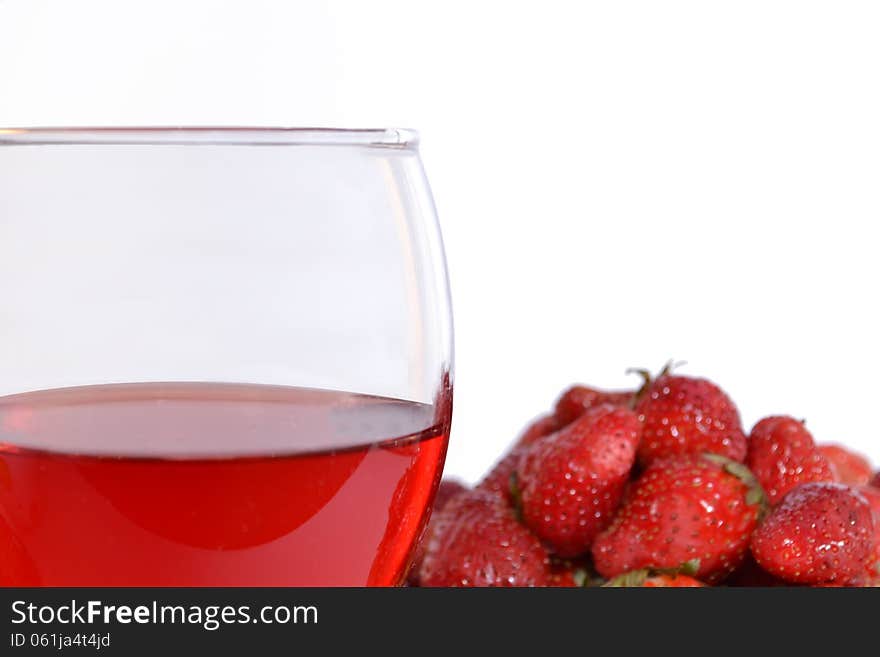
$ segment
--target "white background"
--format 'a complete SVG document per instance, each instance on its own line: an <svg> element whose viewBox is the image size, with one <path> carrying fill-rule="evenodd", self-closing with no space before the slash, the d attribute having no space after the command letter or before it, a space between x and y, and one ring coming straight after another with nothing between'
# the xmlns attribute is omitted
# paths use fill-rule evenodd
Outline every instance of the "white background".
<svg viewBox="0 0 880 657"><path fill-rule="evenodd" d="M670 357L690 361L685 372L709 375L736 397L747 425L768 412L787 412L806 419L819 439L851 442L880 461L876 387L880 371L877 233L880 193L880 3L839 1L585 2L240 1L0 0L0 125L242 124L416 127L422 132L422 149L444 230L456 314L457 390L449 473L475 480L530 417L548 407L559 390L574 380L621 387L628 365L657 367Z"/></svg>

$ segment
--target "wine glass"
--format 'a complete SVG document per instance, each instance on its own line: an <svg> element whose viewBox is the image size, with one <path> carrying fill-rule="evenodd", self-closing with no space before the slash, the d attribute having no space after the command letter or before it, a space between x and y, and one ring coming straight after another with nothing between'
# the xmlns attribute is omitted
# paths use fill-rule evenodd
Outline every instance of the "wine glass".
<svg viewBox="0 0 880 657"><path fill-rule="evenodd" d="M187 128L0 129L0 584L58 586L394 585L400 583L423 527L445 459L452 405L452 329L445 262L434 207L412 130Z"/></svg>

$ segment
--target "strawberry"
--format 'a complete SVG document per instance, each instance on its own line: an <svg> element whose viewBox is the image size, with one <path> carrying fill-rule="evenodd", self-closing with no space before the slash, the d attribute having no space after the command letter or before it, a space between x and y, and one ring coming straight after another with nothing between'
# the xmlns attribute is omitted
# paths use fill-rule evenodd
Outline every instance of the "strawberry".
<svg viewBox="0 0 880 657"><path fill-rule="evenodd" d="M432 509L435 514L440 512L453 498L459 494L468 490L464 484L455 479L443 479L439 484L434 499Z"/></svg>
<svg viewBox="0 0 880 657"><path fill-rule="evenodd" d="M550 575L545 586L554 587L581 587L588 586L593 576L590 572L589 564L583 560L559 559L561 558L551 556L550 565Z"/></svg>
<svg viewBox="0 0 880 657"><path fill-rule="evenodd" d="M632 390L624 391L607 391L580 385L576 385L567 389L557 400L554 410L554 415L562 426L569 424L578 418L588 409L608 403L618 406L628 406L636 393Z"/></svg>
<svg viewBox="0 0 880 657"><path fill-rule="evenodd" d="M602 587L705 587L706 585L693 577L699 568L699 560L696 559L685 563L676 569L657 570L644 568L627 572L616 576L605 583Z"/></svg>
<svg viewBox="0 0 880 657"><path fill-rule="evenodd" d="M422 586L477 587L494 586L511 587L544 585L550 578L549 557L539 540L517 521L512 510L501 503L497 496L487 491L474 490L455 496L439 515L436 528L428 541L419 574L419 581Z"/></svg>
<svg viewBox="0 0 880 657"><path fill-rule="evenodd" d="M639 451L639 461L646 465L657 458L679 454L716 453L741 462L746 456L746 439L742 429L738 410L728 396L717 386L709 380L668 374L662 374L656 379L648 383L639 395L634 409L644 424L644 435Z"/></svg>
<svg viewBox="0 0 880 657"><path fill-rule="evenodd" d="M734 587L775 587L788 586L787 582L766 572L758 566L751 554L749 553L740 565L724 582L725 586Z"/></svg>
<svg viewBox="0 0 880 657"><path fill-rule="evenodd" d="M816 448L812 436L802 422L787 416L772 416L760 420L751 431L746 463L763 487L770 503L775 504L788 492L801 483L812 482L832 482L834 478L831 468L826 458Z"/></svg>
<svg viewBox="0 0 880 657"><path fill-rule="evenodd" d="M660 587L705 587L706 585L691 576L679 574L661 574L651 575L649 570L644 569L622 574L614 578L604 585L606 587L643 587L647 588Z"/></svg>
<svg viewBox="0 0 880 657"><path fill-rule="evenodd" d="M865 498L871 508L873 516L878 519L875 527L880 537L880 489L873 486L861 486L856 488Z"/></svg>
<svg viewBox="0 0 880 657"><path fill-rule="evenodd" d="M871 479L870 485L876 487L876 488L880 488L880 471L879 471L874 474L874 476L872 480Z"/></svg>
<svg viewBox="0 0 880 657"><path fill-rule="evenodd" d="M559 421L552 415L545 415L539 417L527 426L508 453L493 466L476 487L477 489L490 491L512 504L511 493L511 477L516 469L523 453L527 450L528 446L540 440L561 428Z"/></svg>
<svg viewBox="0 0 880 657"><path fill-rule="evenodd" d="M718 454L672 456L652 462L630 488L622 507L612 523L594 542L592 552L596 569L604 577L611 578L626 572L645 568L670 569L695 559L700 560L695 576L707 582L717 582L740 565L747 551L750 535L756 526L764 505L763 493L751 473L739 463Z"/></svg>
<svg viewBox="0 0 880 657"><path fill-rule="evenodd" d="M868 573L867 577L873 582L880 585L880 490L872 486L862 486L857 489L866 500L871 508L874 527L874 547L873 556L869 557L868 562Z"/></svg>
<svg viewBox="0 0 880 657"><path fill-rule="evenodd" d="M788 493L754 533L751 540L751 551L757 563L766 571L789 582L807 584L834 583L845 584L863 576L873 548L873 523L870 506L864 497L854 489L841 484L813 482L802 484Z"/></svg>
<svg viewBox="0 0 880 657"><path fill-rule="evenodd" d="M865 576L860 575L847 582L823 582L809 585L810 588L868 588L873 586Z"/></svg>
<svg viewBox="0 0 880 657"><path fill-rule="evenodd" d="M520 435L515 444L516 445L529 445L535 442L541 438L555 432L564 426L556 416L548 414L539 417L530 423Z"/></svg>
<svg viewBox="0 0 880 657"><path fill-rule="evenodd" d="M582 586L578 582L574 571L560 566L551 565L548 579L545 586L558 588L563 587L577 587Z"/></svg>
<svg viewBox="0 0 880 657"><path fill-rule="evenodd" d="M432 515L423 533L421 540L416 548L408 576L409 584L418 586L418 575L424 555L426 545L436 527L438 515L454 497L468 490L463 484L456 480L445 479L440 482L434 499Z"/></svg>
<svg viewBox="0 0 880 657"><path fill-rule="evenodd" d="M690 576L684 575L655 575L647 578L641 586L644 587L705 587L706 585Z"/></svg>
<svg viewBox="0 0 880 657"><path fill-rule="evenodd" d="M620 501L634 461L641 433L641 425L632 410L604 403L587 411L571 424L552 435L532 445L521 458L518 469L518 484L523 522L559 556L570 557L586 552L596 535L607 526Z"/></svg>
<svg viewBox="0 0 880 657"><path fill-rule="evenodd" d="M872 476L871 464L861 455L836 444L818 445L818 451L827 459L834 477L834 481L853 486L861 486L869 483Z"/></svg>
<svg viewBox="0 0 880 657"><path fill-rule="evenodd" d="M528 446L516 446L496 463L477 485L475 489L489 492L508 503L513 504L513 500L511 496L511 482L512 476L518 465L521 457L528 450Z"/></svg>

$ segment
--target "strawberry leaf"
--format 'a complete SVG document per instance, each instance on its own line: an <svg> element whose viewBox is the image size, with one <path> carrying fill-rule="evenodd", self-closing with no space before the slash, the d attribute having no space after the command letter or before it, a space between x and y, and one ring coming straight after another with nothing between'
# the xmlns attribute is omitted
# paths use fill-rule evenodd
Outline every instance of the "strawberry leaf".
<svg viewBox="0 0 880 657"><path fill-rule="evenodd" d="M589 574L586 569L579 568L572 571L572 577L577 587L587 587L591 585L591 580Z"/></svg>
<svg viewBox="0 0 880 657"><path fill-rule="evenodd" d="M611 579L602 586L606 587L641 587L649 576L649 571L646 569L640 569L621 574Z"/></svg>
<svg viewBox="0 0 880 657"><path fill-rule="evenodd" d="M721 455L712 453L705 453L701 456L708 461L721 466L725 472L735 477L748 487L745 497L746 504L758 507L758 519L762 519L767 512L769 505L765 492L755 476L747 466L742 463L735 461Z"/></svg>
<svg viewBox="0 0 880 657"><path fill-rule="evenodd" d="M679 569L677 574L685 575L693 577L697 575L701 564L700 559L696 558L688 561L682 564Z"/></svg>
<svg viewBox="0 0 880 657"><path fill-rule="evenodd" d="M684 576L695 577L700 569L700 559L696 558L685 562L674 568L648 568L631 571L624 573L613 578L603 585L607 587L641 587L648 578L659 575L664 575L674 577L682 575Z"/></svg>
<svg viewBox="0 0 880 657"><path fill-rule="evenodd" d="M692 576L690 577L696 576L700 568L701 562L699 558L695 558L685 562L674 568L661 568L651 569L651 574L658 574L674 576L683 575Z"/></svg>

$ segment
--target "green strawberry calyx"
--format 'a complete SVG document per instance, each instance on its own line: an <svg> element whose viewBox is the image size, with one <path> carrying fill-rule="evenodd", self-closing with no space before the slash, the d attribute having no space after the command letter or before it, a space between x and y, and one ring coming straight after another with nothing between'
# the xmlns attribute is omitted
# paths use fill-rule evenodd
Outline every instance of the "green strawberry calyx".
<svg viewBox="0 0 880 657"><path fill-rule="evenodd" d="M700 567L700 559L692 559L675 568L646 568L630 571L617 576L611 579L602 586L607 587L641 587L648 578L659 575L665 575L674 577L680 575L695 577Z"/></svg>
<svg viewBox="0 0 880 657"><path fill-rule="evenodd" d="M703 453L702 458L721 467L727 473L737 478L748 487L745 498L747 504L758 507L759 519L763 518L769 507L769 502L763 489L756 477L746 465L715 453Z"/></svg>

